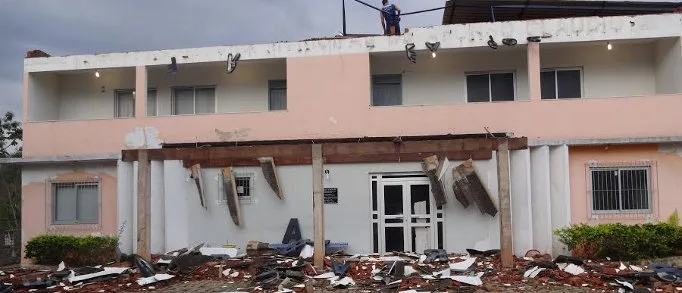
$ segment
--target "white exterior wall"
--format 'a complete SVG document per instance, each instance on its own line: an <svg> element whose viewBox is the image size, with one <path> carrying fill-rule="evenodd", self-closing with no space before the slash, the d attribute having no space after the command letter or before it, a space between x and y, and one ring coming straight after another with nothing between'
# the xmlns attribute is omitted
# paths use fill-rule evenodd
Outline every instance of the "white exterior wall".
<svg viewBox="0 0 682 293"><path fill-rule="evenodd" d="M164 171L164 161L152 161L151 164L151 217L151 246L150 244L151 253L166 253L165 240L166 229L165 220L165 194ZM168 230L172 233L173 230Z"/></svg>
<svg viewBox="0 0 682 293"><path fill-rule="evenodd" d="M59 74L59 120L68 120L110 118L114 118L115 90L121 89L132 90L135 88L135 70L131 68L121 69L99 70L100 78L95 77L94 71L88 71L80 73Z"/></svg>
<svg viewBox="0 0 682 293"><path fill-rule="evenodd" d="M286 59L273 59L244 62L240 62L234 74L226 74L226 63L219 63L183 65L178 65L178 73L170 75L165 67L149 67L148 72L148 88L157 88L157 115L171 115L172 93L171 87L182 86L216 86L216 113L228 113L247 112L268 111L268 81L286 79Z"/></svg>
<svg viewBox="0 0 682 293"><path fill-rule="evenodd" d="M28 117L23 117L34 121L57 120L59 117L58 107L59 103L58 95L59 87L58 78L57 74L51 73L36 73L32 74L29 74L29 88L28 90L31 98L28 104Z"/></svg>
<svg viewBox="0 0 682 293"><path fill-rule="evenodd" d="M531 188L531 167L530 150L526 149L527 150L510 151L510 158L511 199L513 242L514 255L523 256L527 250L534 248L533 239L533 220Z"/></svg>
<svg viewBox="0 0 682 293"><path fill-rule="evenodd" d="M136 213L133 207L134 197L133 189L134 182L137 182L137 178L134 177L134 167L135 163L123 162L119 160L117 164L117 211L118 227L120 227L119 246L121 252L128 254L133 253L133 235L136 234L136 226L134 223L133 219Z"/></svg>
<svg viewBox="0 0 682 293"><path fill-rule="evenodd" d="M533 224L533 248L537 249L542 252L551 252L552 246L552 223L550 189L550 174L549 147L545 146L530 148L531 173L531 189Z"/></svg>
<svg viewBox="0 0 682 293"><path fill-rule="evenodd" d="M655 46L656 52L656 86L658 94L671 94L682 93L682 38L678 37L657 41Z"/></svg>
<svg viewBox="0 0 682 293"><path fill-rule="evenodd" d="M566 227L571 224L571 209L569 167L569 154L567 145L553 146L549 147L550 179L551 184L550 188L551 210L551 215L552 231ZM552 255L564 254L565 255L569 253L568 248L564 244L560 242L558 237L552 233Z"/></svg>
<svg viewBox="0 0 682 293"><path fill-rule="evenodd" d="M252 202L241 202L243 227L235 227L222 197L220 170L216 168L202 170L207 208L201 208L195 183L188 179L189 171L183 167L181 161L164 161L164 169L166 237L166 251L206 242L209 246L218 246L229 243L244 249L248 240L255 240L280 244L290 218L298 218L304 238L313 238L312 190L312 170L310 166L283 166L278 168L285 199L279 200L268 185L258 167L235 168L237 173L253 173L255 177L253 181ZM325 187L337 187L339 191L339 204L325 204L325 238L333 242L349 242L348 252L372 252L372 241L370 173L397 172L413 172L421 170L419 163L386 163L382 164L338 164L324 166L330 173L329 179L324 180ZM467 248L490 249L499 247L499 218L481 214L475 206L464 210L454 197L450 188L445 211L445 248L450 251L463 251ZM496 160L476 161L475 165L497 206L497 191Z"/></svg>
<svg viewBox="0 0 682 293"><path fill-rule="evenodd" d="M403 105L457 104L467 102L466 79L466 73L473 72L510 71L515 73L516 83L516 100L528 100L528 78L525 45L513 48L502 48L497 51L493 51L489 49L478 49L447 51L440 51L436 58L432 58L430 53L420 52L417 63L413 64L407 60L403 54L375 54L371 56L371 74L402 74Z"/></svg>
<svg viewBox="0 0 682 293"><path fill-rule="evenodd" d="M656 70L654 45L650 43L613 43L613 50L607 50L605 41L587 44L561 45L541 45L541 68L564 68L583 67L583 96L588 98L597 97L620 97L656 95Z"/></svg>

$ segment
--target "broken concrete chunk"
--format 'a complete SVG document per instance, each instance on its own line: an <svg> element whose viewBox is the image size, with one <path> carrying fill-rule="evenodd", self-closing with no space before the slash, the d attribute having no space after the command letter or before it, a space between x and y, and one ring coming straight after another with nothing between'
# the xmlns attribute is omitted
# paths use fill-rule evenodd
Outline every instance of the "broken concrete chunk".
<svg viewBox="0 0 682 293"><path fill-rule="evenodd" d="M104 267L103 270L95 273L88 274L76 276L68 279L68 280L71 284L81 282L97 278L106 276L119 275L129 270L129 268L111 267Z"/></svg>
<svg viewBox="0 0 682 293"><path fill-rule="evenodd" d="M310 245L305 245L301 251L301 252L299 256L305 259L309 258L313 256L314 248Z"/></svg>
<svg viewBox="0 0 682 293"><path fill-rule="evenodd" d="M210 247L203 247L199 249L199 250L201 254L207 256L222 257L226 257L233 258L237 256L238 250L235 248Z"/></svg>
<svg viewBox="0 0 682 293"><path fill-rule="evenodd" d="M137 280L138 285L143 286L161 281L167 280L172 278L174 277L173 275L165 274L157 274L152 276L144 278L141 278Z"/></svg>
<svg viewBox="0 0 682 293"><path fill-rule="evenodd" d="M564 271L570 273L574 275L578 275L584 273L585 271L584 269L574 264L569 264L563 268L561 269Z"/></svg>
<svg viewBox="0 0 682 293"><path fill-rule="evenodd" d="M450 280L451 279L458 282L467 284L475 286L481 286L483 283L480 277L478 276L450 276Z"/></svg>
<svg viewBox="0 0 682 293"><path fill-rule="evenodd" d="M66 267L64 262L62 260L58 266L57 271L61 271L65 270Z"/></svg>
<svg viewBox="0 0 682 293"><path fill-rule="evenodd" d="M350 277L344 277L343 279L337 280L331 282L331 286L335 288L346 288L355 284L354 280Z"/></svg>
<svg viewBox="0 0 682 293"><path fill-rule="evenodd" d="M448 264L451 270L460 271L465 271L469 269L476 261L477 257L471 257L461 262Z"/></svg>

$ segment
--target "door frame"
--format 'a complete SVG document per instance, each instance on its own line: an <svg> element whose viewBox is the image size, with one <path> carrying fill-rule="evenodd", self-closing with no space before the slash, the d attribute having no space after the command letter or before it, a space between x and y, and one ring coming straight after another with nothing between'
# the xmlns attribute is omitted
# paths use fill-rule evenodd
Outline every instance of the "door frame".
<svg viewBox="0 0 682 293"><path fill-rule="evenodd" d="M427 176L421 172L414 173L403 173L397 174L393 173L375 174L370 174L371 190L372 238L372 243L374 248L374 252L382 254L386 253L385 248L385 227L399 227L403 228L404 251L408 251L412 250L412 227L430 227L430 238L433 248L445 247L444 210L436 207L435 200L431 191L431 184ZM403 214L394 216L385 216L384 190L384 186L402 186L403 190L402 194L403 198ZM411 191L409 187L413 185L427 185L429 189L429 206L430 210L428 215L422 214L412 214L410 205L411 201ZM429 219L430 223L412 223L412 218L423 219ZM386 223L385 220L390 218L399 219L403 219L402 223ZM442 234L439 242L439 232ZM383 176L391 177L385 179Z"/></svg>

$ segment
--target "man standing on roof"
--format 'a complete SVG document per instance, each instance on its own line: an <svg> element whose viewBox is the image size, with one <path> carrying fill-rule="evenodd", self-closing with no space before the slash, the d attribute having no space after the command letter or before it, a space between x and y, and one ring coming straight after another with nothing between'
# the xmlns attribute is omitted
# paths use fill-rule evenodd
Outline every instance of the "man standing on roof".
<svg viewBox="0 0 682 293"><path fill-rule="evenodd" d="M398 5L390 3L388 0L382 0L383 6L380 13L382 26L385 35L400 35L400 9Z"/></svg>

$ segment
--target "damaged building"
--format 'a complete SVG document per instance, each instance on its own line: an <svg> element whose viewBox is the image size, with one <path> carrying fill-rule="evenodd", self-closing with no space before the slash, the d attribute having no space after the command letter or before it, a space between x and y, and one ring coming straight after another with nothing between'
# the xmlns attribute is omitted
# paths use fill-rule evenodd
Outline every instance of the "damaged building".
<svg viewBox="0 0 682 293"><path fill-rule="evenodd" d="M639 223L664 219L682 205L679 195L682 166L682 129L678 114L682 106L682 17L671 3L619 3L608 5L588 1L573 9L558 9L556 3L535 7L524 1L502 1L491 20L490 5L459 8L456 4L444 10L442 27L414 28L399 36L338 37L295 42L56 57L34 51L25 58L23 100L24 137L23 158L3 161L22 165L22 244L42 233L119 235L122 253L163 253L202 243L215 248L230 243L244 251L249 240L278 244L294 218L304 239L328 240L324 245L358 253L444 249L448 251L507 249L520 256L530 249L557 254L567 253L552 231L572 224L614 222Z"/></svg>

